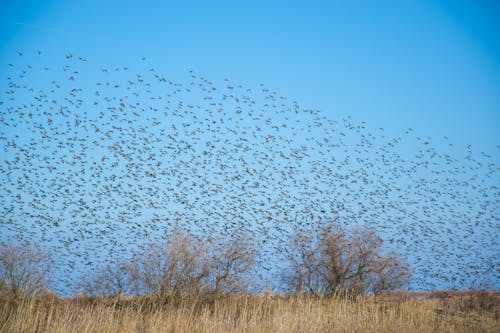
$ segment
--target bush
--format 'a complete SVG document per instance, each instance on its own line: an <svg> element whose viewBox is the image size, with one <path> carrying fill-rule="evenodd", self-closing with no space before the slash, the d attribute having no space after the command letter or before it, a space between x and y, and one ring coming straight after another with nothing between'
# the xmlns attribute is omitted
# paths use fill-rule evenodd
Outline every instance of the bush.
<svg viewBox="0 0 500 333"><path fill-rule="evenodd" d="M27 297L38 296L46 292L49 279L52 261L49 255L36 246L18 246L10 244L0 244L0 293L7 296L22 297Z"/></svg>
<svg viewBox="0 0 500 333"><path fill-rule="evenodd" d="M174 230L168 238L162 243L152 243L141 253L136 255L128 262L122 262L109 265L96 274L84 286L85 291L90 295L101 296L113 296L121 294L148 294L162 297L197 296L201 294L219 295L227 293L236 293L245 291L245 276L255 263L255 255L252 245L243 234L226 241L214 239L204 241L192 234L184 231Z"/></svg>
<svg viewBox="0 0 500 333"><path fill-rule="evenodd" d="M290 269L285 276L291 289L296 292L303 292L319 296L330 296L337 293L353 295L362 294L377 294L402 287L409 280L409 266L392 253L384 255L382 251L382 240L373 229L366 227L355 227L348 231L343 230L337 223L330 223L317 233L298 233L292 241L289 258L291 263Z"/></svg>
<svg viewBox="0 0 500 333"><path fill-rule="evenodd" d="M84 279L83 282L78 285L78 289L84 290L88 295L104 297L111 296L117 296L121 294L129 294L133 293L137 290L135 274L135 266L128 262L123 261L123 262L110 263L100 270L95 273L90 279Z"/></svg>

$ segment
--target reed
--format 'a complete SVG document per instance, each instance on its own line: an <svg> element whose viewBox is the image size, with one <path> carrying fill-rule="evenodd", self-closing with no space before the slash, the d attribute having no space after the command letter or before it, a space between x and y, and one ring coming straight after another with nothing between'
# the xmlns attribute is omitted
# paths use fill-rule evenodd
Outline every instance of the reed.
<svg viewBox="0 0 500 333"><path fill-rule="evenodd" d="M56 297L26 298L22 299L4 298L0 300L0 332L45 332L49 333L80 332L222 332L419 332L499 332L499 295L489 293L480 295L462 294L448 297L412 296L384 296L380 297L362 296L348 299L344 297L316 298L301 296L255 295L231 295L217 298L193 297L182 299L168 299L142 296L138 297L92 298L85 297L62 299Z"/></svg>

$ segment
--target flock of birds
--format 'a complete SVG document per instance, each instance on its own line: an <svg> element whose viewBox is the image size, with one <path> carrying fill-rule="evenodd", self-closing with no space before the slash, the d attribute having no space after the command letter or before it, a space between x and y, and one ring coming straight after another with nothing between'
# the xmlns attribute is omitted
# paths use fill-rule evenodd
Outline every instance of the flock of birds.
<svg viewBox="0 0 500 333"><path fill-rule="evenodd" d="M498 166L492 156L475 152L470 145L462 150L446 142L446 137L435 140L420 137L409 128L397 138L387 137L383 129L371 129L364 123L355 123L351 118L331 119L319 111L306 109L262 85L249 89L225 79L218 85L191 71L183 82L175 82L149 66L146 58L138 62L139 70L126 67L100 67L84 58L68 54L48 66L42 50L30 55L19 53L12 62L3 66L2 95L0 103L0 242L38 242L57 256L57 290L65 294L77 277L110 261L123 259L150 242L158 242L174 228L185 228L204 237L219 236L230 237L243 231L257 244L259 264L255 270L256 284L279 287L279 271L283 268L291 236L299 230L318 230L325 222L337 218L344 226L365 224L376 228L388 246L409 262L413 273L411 288L417 290L481 287L499 289L498 231L500 196Z"/></svg>

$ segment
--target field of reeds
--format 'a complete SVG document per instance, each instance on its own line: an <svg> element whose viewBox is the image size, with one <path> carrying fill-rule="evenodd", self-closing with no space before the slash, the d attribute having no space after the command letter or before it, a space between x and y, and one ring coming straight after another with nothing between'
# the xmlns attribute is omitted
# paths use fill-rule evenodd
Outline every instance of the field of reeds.
<svg viewBox="0 0 500 333"><path fill-rule="evenodd" d="M319 298L300 296L258 295L230 295L216 298L196 297L169 299L144 296L103 298L80 297L62 299L52 295L35 298L0 298L0 332L72 332L279 332L489 332L500 332L499 294L483 292L455 293L443 293L427 294L393 294L378 296L339 297Z"/></svg>

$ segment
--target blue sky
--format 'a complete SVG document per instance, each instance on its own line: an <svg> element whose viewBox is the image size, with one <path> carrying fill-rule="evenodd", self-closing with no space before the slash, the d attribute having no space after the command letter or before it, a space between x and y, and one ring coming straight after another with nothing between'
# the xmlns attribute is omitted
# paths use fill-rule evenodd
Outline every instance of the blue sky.
<svg viewBox="0 0 500 333"><path fill-rule="evenodd" d="M65 162L77 157L74 150L44 143L42 137L23 137L18 143L32 139L49 158L28 166L20 163L13 148L14 135L46 121L44 112L24 119L24 124L0 127L7 166L0 164L0 171L16 171L0 173L0 199L7 198L2 206L5 218L18 218L23 229L12 229L8 223L0 226L13 234L34 234L48 226L52 244L81 236L80 231L84 230L87 244L76 244L71 256L86 248L90 258L105 242L102 229L107 222L122 223L115 237L121 240L142 219L147 230L152 209L133 209L134 217L127 216L127 211L99 190L110 174L123 172L122 179L129 180L126 170L113 170L102 157L110 152L103 148L107 142L90 124L106 126L96 120L105 102L93 94L95 88L118 98L130 92L103 86L96 88L94 81L115 80L124 88L137 67L149 78L151 68L175 82L185 82L190 70L224 88L213 94L230 94L225 78L236 84L251 88L259 109L267 100L260 84L306 109L317 109L330 120L338 121L338 128L325 121L324 132L310 135L342 142L342 124L366 122L366 130L356 133L371 135L374 143L366 160L375 161L370 170L353 161L366 156L355 149L320 157L326 148L314 147L318 160L315 181L301 183L308 190L317 185L321 191L296 199L297 189L275 177L267 181L268 188L258 199L278 200L279 189L292 195L298 206L319 203L349 202L346 211L363 212L363 217L382 227L384 237L397 247L409 239L406 254L422 256L414 261L416 274L424 277L425 283L416 287L428 290L458 286L441 281L432 285L432 271L446 275L452 269L466 280L459 287L467 288L478 279L473 275L475 263L486 268L493 287L498 289L498 210L498 164L500 160L500 5L494 1L207 1L3 1L0 7L0 67L6 68L1 87L9 91L7 78L32 63L40 66L22 80L28 84L47 91L53 88L52 79L61 82L62 89L52 96L63 106L68 87L90 88L92 93L83 97L85 107L73 110L77 114L89 111L87 130L78 129L75 135L89 135L104 145L100 149L88 143L88 159L84 163L90 170L105 169L99 177L88 172L86 182L75 176ZM220 214L240 210L240 193L232 193L236 183L212 182L210 170L220 166L202 158L199 170L208 180L203 185L225 185L224 192L208 195L190 213L202 215L211 210ZM357 169L356 177L367 173L380 178L382 189L396 188L404 195L371 196L371 186L349 184L337 193L335 188L343 175L352 176L350 168ZM29 198L24 188L16 187L20 183L53 199L43 201L38 210L48 215L46 225L33 218L31 201L18 199L11 192ZM168 219L181 205L168 198L171 176L162 179L166 185L154 194ZM289 134L300 128L317 128L311 115L291 114L290 119L275 115L272 121L289 122ZM90 60L80 64L77 81L69 81L64 65L71 63L65 56L70 53ZM18 112L9 105L26 104L36 96L27 91L18 93L15 99L6 102L0 111ZM204 106L203 92L185 92L172 99L172 106L184 95L187 103ZM205 130L198 143L205 149L203 141L216 132L194 118L196 114L184 107L194 126ZM69 210L81 208L82 202L107 209L96 213L102 224L95 226L91 209L69 216ZM170 162L168 154L159 153L161 147L152 144L148 147L165 160L163 166L182 173L191 171ZM133 183L134 192L117 192L125 202L141 192L137 186L156 182L144 177ZM147 89L135 82L134 89L143 89L136 99L144 106L163 106L164 101L147 101ZM236 116L225 124L266 127L242 113L246 120L239 123ZM290 149L282 141L254 151L267 153ZM339 161L353 159L339 176L327 178L326 170L342 167ZM358 138L352 126L342 148L354 146ZM175 121L180 129L185 120L169 115L161 125L169 128ZM280 165L265 162L261 174L276 176L272 168ZM165 94L164 86L151 77L153 93ZM130 127L132 133L141 136L140 128L150 120L144 119ZM245 204L240 216L247 218L257 205ZM72 228L88 218L94 230ZM54 116L56 125L65 130L67 118ZM249 158L249 165L254 167L264 160L254 156ZM49 175L59 187L45 188ZM58 176L46 172L44 163L53 166ZM130 72L110 70L122 66L131 66ZM228 202L227 207L219 207L218 195ZM444 249L452 256L451 261L438 252ZM233 161L234 173L239 174L239 161ZM309 138L305 135L295 143L304 145ZM225 138L234 143L239 139L227 133ZM268 216L266 205L257 216ZM200 194L191 192L185 195L188 200ZM236 107L224 98L224 107ZM32 184L22 177L28 171ZM74 195L66 198L61 188ZM67 213L61 213L58 207L67 207ZM55 69L46 73L44 65ZM263 134L274 134L274 128ZM198 222L197 217L185 220Z"/></svg>
<svg viewBox="0 0 500 333"><path fill-rule="evenodd" d="M71 51L105 64L121 63L126 64L146 55L151 64L174 77L192 69L214 80L230 77L233 81L255 86L261 82L308 107L320 109L333 117L348 115L375 128L383 127L395 136L410 126L421 135L436 138L445 135L460 146L471 144L481 150L493 152L499 142L500 104L500 5L495 1L250 1L154 1L3 1L1 10L0 61L9 61L18 50L43 49L55 55Z"/></svg>

